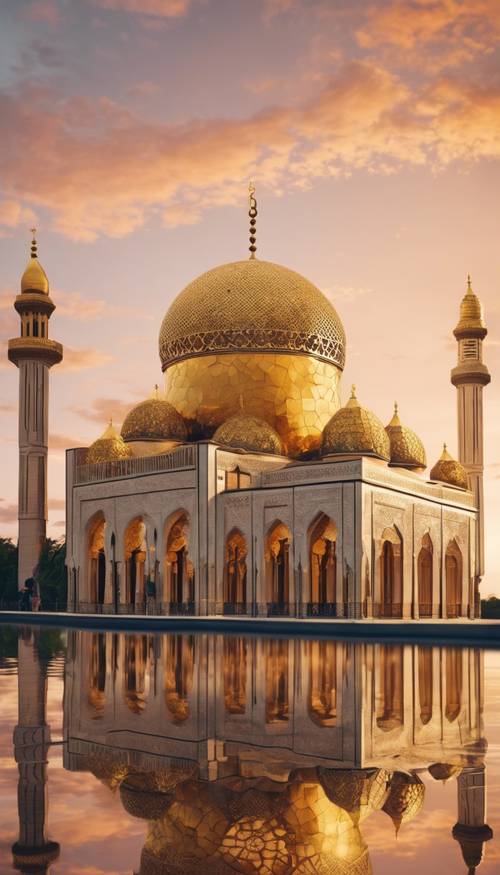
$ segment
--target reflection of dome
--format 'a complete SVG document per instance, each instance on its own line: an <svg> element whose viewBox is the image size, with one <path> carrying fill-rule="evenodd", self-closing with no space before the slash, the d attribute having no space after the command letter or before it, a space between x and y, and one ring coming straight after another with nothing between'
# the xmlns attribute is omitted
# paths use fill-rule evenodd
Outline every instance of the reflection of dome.
<svg viewBox="0 0 500 875"><path fill-rule="evenodd" d="M322 449L322 455L337 454L350 454L373 455L388 461L390 457L390 445L389 438L382 423L373 413L360 406L353 388L351 397L346 405L335 413L325 427L323 434Z"/></svg>
<svg viewBox="0 0 500 875"><path fill-rule="evenodd" d="M457 776L462 772L462 766L458 764L435 763L429 766L428 770L432 777L436 780L446 781L452 777Z"/></svg>
<svg viewBox="0 0 500 875"><path fill-rule="evenodd" d="M231 417L218 428L212 438L215 442L227 447L243 449L252 452L282 454L281 440L275 430L263 420L243 413L239 413Z"/></svg>
<svg viewBox="0 0 500 875"><path fill-rule="evenodd" d="M333 769L319 768L319 775L320 781L329 800L341 808L353 815L355 819L363 818L369 808L370 811L381 809L386 800L388 792L388 773L382 769L362 770L346 769Z"/></svg>
<svg viewBox="0 0 500 875"><path fill-rule="evenodd" d="M210 436L220 424L239 411L239 397L244 396L248 413L263 419L276 429L289 451L295 453L318 446L322 429L331 414L339 405L338 384L345 357L345 334L336 311L326 298L312 283L293 271L272 263L253 259L220 266L209 271L190 283L171 305L162 323L159 345L168 399L201 436Z"/></svg>
<svg viewBox="0 0 500 875"><path fill-rule="evenodd" d="M447 451L446 445L444 445L442 454L439 459L430 472L430 479L438 481L464 489L468 489L468 480L467 473L463 465L452 457Z"/></svg>
<svg viewBox="0 0 500 875"><path fill-rule="evenodd" d="M481 303L479 299L472 290L471 281L469 275L467 292L462 300L460 307L460 319L454 331L455 337L465 331L467 332L471 329L479 329L479 336L483 336L486 332L485 326L483 320Z"/></svg>
<svg viewBox="0 0 500 875"><path fill-rule="evenodd" d="M136 405L127 415L122 425L121 434L124 441L185 441L187 436L187 430L182 418L171 404L164 399L156 398L150 398Z"/></svg>
<svg viewBox="0 0 500 875"><path fill-rule="evenodd" d="M474 875L475 869L481 864L483 857L483 844L494 836L490 827L486 824L475 826L468 826L457 822L453 828L452 832L453 838L459 842L465 864L469 868L469 872Z"/></svg>
<svg viewBox="0 0 500 875"><path fill-rule="evenodd" d="M410 428L402 425L398 414L397 405L395 405L394 414L386 429L390 442L390 464L400 467L419 470L424 470L427 464L425 449L421 440Z"/></svg>
<svg viewBox="0 0 500 875"><path fill-rule="evenodd" d="M130 457L130 451L114 426L110 423L100 438L95 441L87 450L86 461L87 464L93 464L106 461L114 461Z"/></svg>
<svg viewBox="0 0 500 875"><path fill-rule="evenodd" d="M129 814L135 817L148 820L157 820L165 814L174 798L173 793L159 787L154 774L134 774L127 776L120 786L120 796L123 807Z"/></svg>
<svg viewBox="0 0 500 875"><path fill-rule="evenodd" d="M410 821L419 813L423 805L425 793L425 786L420 778L416 775L410 775L400 772L395 772L391 780L389 790L389 796L382 809L386 813L391 817L397 832L401 825Z"/></svg>

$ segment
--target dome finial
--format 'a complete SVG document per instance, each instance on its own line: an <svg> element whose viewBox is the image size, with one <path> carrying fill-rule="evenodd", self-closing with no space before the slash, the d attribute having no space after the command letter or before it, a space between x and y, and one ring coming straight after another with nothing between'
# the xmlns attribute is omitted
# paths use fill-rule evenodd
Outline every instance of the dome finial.
<svg viewBox="0 0 500 875"><path fill-rule="evenodd" d="M37 258L37 252L36 227L34 227L30 229L32 235L31 248L31 258Z"/></svg>
<svg viewBox="0 0 500 875"><path fill-rule="evenodd" d="M397 416L398 414L398 403L396 400L394 403L394 415Z"/></svg>
<svg viewBox="0 0 500 875"><path fill-rule="evenodd" d="M356 388L355 384L352 384L351 387L351 396L350 396L352 400L356 400Z"/></svg>
<svg viewBox="0 0 500 875"><path fill-rule="evenodd" d="M468 293L472 293L471 278L470 272L469 274L468 272L467 279L467 287Z"/></svg>
<svg viewBox="0 0 500 875"><path fill-rule="evenodd" d="M249 248L250 254L250 259L255 259L256 255L255 254L257 249L256 244L256 218L258 213L257 208L257 204L255 196L255 186L253 182L250 182L248 187L249 197L249 209L250 225L249 234L250 244Z"/></svg>
<svg viewBox="0 0 500 875"><path fill-rule="evenodd" d="M155 399L158 400L158 397L159 385L155 383L154 388L155 395Z"/></svg>

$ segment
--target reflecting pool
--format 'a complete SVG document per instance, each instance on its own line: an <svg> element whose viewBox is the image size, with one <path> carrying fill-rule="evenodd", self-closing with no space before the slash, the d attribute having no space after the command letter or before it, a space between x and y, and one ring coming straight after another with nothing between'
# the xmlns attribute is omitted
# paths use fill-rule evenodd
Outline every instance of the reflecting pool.
<svg viewBox="0 0 500 875"><path fill-rule="evenodd" d="M0 872L64 875L165 875L169 873L275 875L395 875L399 873L498 873L500 869L500 713L500 654L469 648L436 648L415 645L359 644L344 641L190 634L134 634L6 627L0 627Z"/></svg>

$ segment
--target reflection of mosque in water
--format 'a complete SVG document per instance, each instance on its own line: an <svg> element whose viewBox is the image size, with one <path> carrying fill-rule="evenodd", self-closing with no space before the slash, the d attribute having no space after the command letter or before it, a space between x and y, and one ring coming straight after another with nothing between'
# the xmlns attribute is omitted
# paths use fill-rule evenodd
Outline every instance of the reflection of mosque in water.
<svg viewBox="0 0 500 875"><path fill-rule="evenodd" d="M417 816L424 803L425 785L420 775L427 770L435 780L457 780L458 818L452 834L460 844L466 867L473 873L492 830L485 824L485 743L482 733L482 657L480 651L385 645L371 646L316 640L257 639L199 635L124 635L70 632L65 701L66 750L65 767L75 771L89 771L115 791L129 814L147 820L147 835L141 858L141 875L195 872L303 875L371 872L368 850L362 834L362 822L378 809L388 814L397 830Z"/></svg>

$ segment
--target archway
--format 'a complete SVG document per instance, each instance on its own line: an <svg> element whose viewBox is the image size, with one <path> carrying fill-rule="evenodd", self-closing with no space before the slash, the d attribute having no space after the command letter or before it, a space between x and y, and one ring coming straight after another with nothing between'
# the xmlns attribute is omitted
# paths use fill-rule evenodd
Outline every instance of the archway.
<svg viewBox="0 0 500 875"><path fill-rule="evenodd" d="M381 592L380 616L402 618L402 594L403 590L402 571L402 539L396 527L385 529L382 536L382 546L380 558L380 570Z"/></svg>
<svg viewBox="0 0 500 875"><path fill-rule="evenodd" d="M187 512L179 511L167 527L166 539L165 570L164 577L170 613L174 614L183 613L191 614L195 612L195 578L194 567L189 555L190 521Z"/></svg>
<svg viewBox="0 0 500 875"><path fill-rule="evenodd" d="M445 657L446 687L445 715L448 721L452 722L457 719L461 711L462 691L463 678L462 663L462 651L458 648L447 648Z"/></svg>
<svg viewBox="0 0 500 875"><path fill-rule="evenodd" d="M126 705L132 713L141 714L146 706L146 672L148 652L148 640L146 635L125 635L125 663L124 680L125 688L124 692Z"/></svg>
<svg viewBox="0 0 500 875"><path fill-rule="evenodd" d="M421 548L419 552L417 564L418 587L419 617L432 617L433 599L433 545L428 533L422 539Z"/></svg>
<svg viewBox="0 0 500 875"><path fill-rule="evenodd" d="M223 612L229 614L240 613L246 613L247 589L247 567L246 560L248 552L246 539L239 530L233 529L228 535L226 541L224 571L224 601Z"/></svg>
<svg viewBox="0 0 500 875"><path fill-rule="evenodd" d="M223 641L224 701L226 713L233 715L244 714L246 710L246 688L247 666L247 642L246 638L224 636Z"/></svg>
<svg viewBox="0 0 500 875"><path fill-rule="evenodd" d="M106 703L105 689L106 683L106 637L105 633L92 633L91 640L91 647L90 670L88 701L95 713L93 719L100 719Z"/></svg>
<svg viewBox="0 0 500 875"><path fill-rule="evenodd" d="M308 613L312 615L329 616L336 616L337 582L337 559L336 554L337 528L334 522L326 515L322 513L309 530L309 540L310 598ZM347 605L344 604L343 616L347 616Z"/></svg>
<svg viewBox="0 0 500 875"><path fill-rule="evenodd" d="M106 573L105 536L106 521L103 513L99 511L94 516L90 522L88 527L87 548L87 565L88 573L87 590L91 604L100 610L105 603Z"/></svg>
<svg viewBox="0 0 500 875"><path fill-rule="evenodd" d="M448 544L445 557L446 602L446 616L449 618L460 617L462 606L462 553L455 539Z"/></svg>
<svg viewBox="0 0 500 875"><path fill-rule="evenodd" d="M389 731L402 726L404 721L403 658L403 647L395 645L381 645L379 653L379 677L380 681L379 688L379 697L377 703L376 715L377 725L384 731Z"/></svg>
<svg viewBox="0 0 500 875"><path fill-rule="evenodd" d="M288 615L289 611L290 567L290 550L292 538L289 528L281 522L277 522L270 530L267 536L265 556L266 578L266 587L268 602L268 615Z"/></svg>
<svg viewBox="0 0 500 875"><path fill-rule="evenodd" d="M289 641L280 639L276 640L264 640L265 660L266 697L266 723L287 722L289 717Z"/></svg>
<svg viewBox="0 0 500 875"><path fill-rule="evenodd" d="M433 703L433 651L431 647L426 647L418 646L418 679L420 710L420 717L422 724L426 725L432 719Z"/></svg>
<svg viewBox="0 0 500 875"><path fill-rule="evenodd" d="M313 641L308 643L309 681L308 712L313 722L322 727L327 726L335 726L337 722L337 646L336 642L324 641Z"/></svg>
<svg viewBox="0 0 500 875"><path fill-rule="evenodd" d="M145 565L147 553L146 538L146 527L142 516L137 516L128 525L125 531L124 538L125 578L126 600L132 612L137 608L144 611L145 605Z"/></svg>
<svg viewBox="0 0 500 875"><path fill-rule="evenodd" d="M169 635L166 639L164 689L165 703L175 724L186 722L190 714L189 696L192 691L194 667L194 635Z"/></svg>

